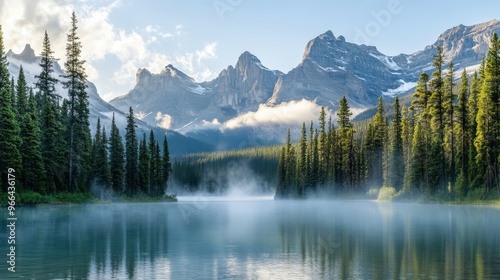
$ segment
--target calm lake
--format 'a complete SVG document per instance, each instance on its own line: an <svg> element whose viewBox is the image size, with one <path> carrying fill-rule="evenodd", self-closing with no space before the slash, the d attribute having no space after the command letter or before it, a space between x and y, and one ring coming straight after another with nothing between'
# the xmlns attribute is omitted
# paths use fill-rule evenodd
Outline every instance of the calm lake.
<svg viewBox="0 0 500 280"><path fill-rule="evenodd" d="M2 257L0 279L22 278L27 279L500 279L500 208L492 206L460 206L421 204L380 203L369 201L274 201L269 197L238 199L195 197L181 197L178 203L121 204L24 208L17 210L16 246L16 273L7 272L7 230L5 226L1 229ZM6 212L3 208L1 218L6 222Z"/></svg>

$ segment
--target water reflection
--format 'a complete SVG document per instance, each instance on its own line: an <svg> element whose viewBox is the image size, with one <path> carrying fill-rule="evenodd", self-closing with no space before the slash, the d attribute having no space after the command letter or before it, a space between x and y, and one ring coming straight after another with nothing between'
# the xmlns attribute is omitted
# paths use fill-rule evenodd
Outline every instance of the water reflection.
<svg viewBox="0 0 500 280"><path fill-rule="evenodd" d="M204 199L187 199L178 203L93 205L85 206L24 208L18 211L17 246L17 274L8 274L6 268L0 272L0 279L24 277L30 279L500 279L500 210L488 207L376 203L367 201L360 202L240 200L236 202ZM0 240L6 240L7 229L1 229Z"/></svg>
<svg viewBox="0 0 500 280"><path fill-rule="evenodd" d="M312 212L289 208L289 213L285 216L293 216L297 218L282 221L280 228L282 239L282 250L287 253L292 253L297 246L304 266L314 267L321 278L332 279L500 279L500 228L498 223L499 213L497 209L481 207L375 203L371 204L352 202L338 207L326 217L311 220ZM312 211L329 211L328 207Z"/></svg>

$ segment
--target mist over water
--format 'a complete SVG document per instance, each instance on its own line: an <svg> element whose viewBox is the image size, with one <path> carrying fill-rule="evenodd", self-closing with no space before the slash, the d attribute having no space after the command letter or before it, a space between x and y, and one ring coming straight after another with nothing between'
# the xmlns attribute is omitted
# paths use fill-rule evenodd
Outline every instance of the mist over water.
<svg viewBox="0 0 500 280"><path fill-rule="evenodd" d="M21 277L39 279L403 279L500 279L500 209L493 207L384 203L365 201L272 201L271 197L237 198L202 197L181 197L178 203L121 204L24 208L18 210L17 271L15 275L0 271L0 280ZM0 232L4 241L7 233L3 227Z"/></svg>
<svg viewBox="0 0 500 280"><path fill-rule="evenodd" d="M232 198L270 196L274 196L276 191L276 187L274 182L269 182L254 172L250 167L248 161L242 160L237 160L224 166L213 169L209 169L207 172L201 173L200 184L194 187L184 185L174 180L170 181L168 192L183 196L215 196Z"/></svg>

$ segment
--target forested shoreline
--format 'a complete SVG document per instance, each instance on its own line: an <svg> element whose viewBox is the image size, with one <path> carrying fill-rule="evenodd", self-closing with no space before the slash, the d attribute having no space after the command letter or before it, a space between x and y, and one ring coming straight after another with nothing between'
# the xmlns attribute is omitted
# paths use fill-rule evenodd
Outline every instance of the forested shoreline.
<svg viewBox="0 0 500 280"><path fill-rule="evenodd" d="M81 41L77 34L77 20L74 11L71 17L71 29L67 35L65 73L61 78L54 75L54 63L57 59L53 55L49 37L45 31L40 64L40 74L35 76L36 82L34 89L28 85L21 65L17 81L10 77L3 41L3 34L0 27L0 147L0 174L2 196L14 197L22 204L54 203L63 202L88 202L97 199L108 200L120 197L127 200L138 198L143 200L164 198L171 167L167 137L163 136L162 143L156 140L152 129L149 135L136 135L136 127L133 111L131 107L127 117L127 125L123 139L113 117L109 136L98 118L94 136L91 135L89 118L89 103L86 85L85 61L81 59ZM57 83L61 83L68 93L68 98L62 98L55 90Z"/></svg>
<svg viewBox="0 0 500 280"><path fill-rule="evenodd" d="M431 77L425 72L420 75L411 105L407 108L400 106L398 96L394 103L394 116L390 122L384 114L384 105L380 97L377 112L362 135L355 136L356 132L350 119L351 114L345 96L340 102L340 108L337 114L337 129L330 122L326 123L324 107L319 117L319 129L314 129L311 123L308 136L304 123L297 151L290 143L290 137L281 152L277 173L277 198L302 197L319 190L335 194L344 193L362 193L374 188L385 187L386 196L390 198L433 197L444 197L457 200L499 198L500 115L500 43L495 33L491 39L490 48L478 72L474 73L470 81L465 68L456 86L454 78L455 71L453 61L446 63L442 46L438 47L432 64L435 69Z"/></svg>

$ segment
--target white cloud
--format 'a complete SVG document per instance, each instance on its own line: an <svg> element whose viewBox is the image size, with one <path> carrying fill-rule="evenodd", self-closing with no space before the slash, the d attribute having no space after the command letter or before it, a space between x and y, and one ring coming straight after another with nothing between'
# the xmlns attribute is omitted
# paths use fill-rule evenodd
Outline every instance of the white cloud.
<svg viewBox="0 0 500 280"><path fill-rule="evenodd" d="M277 124L290 126L302 124L304 122L308 123L309 121L317 119L322 107L313 102L308 100L303 99L299 101L284 102L276 106L270 106L261 104L256 112L248 112L225 122L221 127L228 129L233 129L246 126L254 127L260 125L270 125ZM327 113L331 116L331 111Z"/></svg>
<svg viewBox="0 0 500 280"><path fill-rule="evenodd" d="M157 112L155 119L156 120L158 121L157 126L161 128L168 129L170 129L171 128L172 118L170 115L166 114L162 114L162 112Z"/></svg>
<svg viewBox="0 0 500 280"><path fill-rule="evenodd" d="M146 26L145 31L148 33L152 33L157 32L157 29L151 25L147 25L149 26Z"/></svg>
<svg viewBox="0 0 500 280"><path fill-rule="evenodd" d="M161 37L166 38L172 38L175 36L171 33L167 33L169 32L165 33L160 33Z"/></svg>
<svg viewBox="0 0 500 280"><path fill-rule="evenodd" d="M210 69L207 67L204 68L204 69L197 73L196 74L194 77L195 80L200 81L204 81L209 80L209 79L214 77L214 72Z"/></svg>
<svg viewBox="0 0 500 280"><path fill-rule="evenodd" d="M138 112L135 112L134 115L137 119L142 120L146 115L147 114L141 111Z"/></svg>
<svg viewBox="0 0 500 280"><path fill-rule="evenodd" d="M188 73L190 73L194 72L194 66L193 62L194 54L192 53L187 53L185 54L176 56L175 59L177 63L178 63L188 71Z"/></svg>
<svg viewBox="0 0 500 280"><path fill-rule="evenodd" d="M183 32L184 26L181 24L180 24L175 27L177 35L180 36Z"/></svg>
<svg viewBox="0 0 500 280"><path fill-rule="evenodd" d="M217 42L211 42L206 44L201 50L197 50L193 52L189 52L179 55L175 56L175 61L183 67L183 70L186 70L187 74L192 77L197 81L204 81L210 78L213 78L214 74L212 70L205 65L205 60L213 59L217 58L216 50Z"/></svg>
<svg viewBox="0 0 500 280"><path fill-rule="evenodd" d="M205 46L202 50L196 51L196 55L198 63L201 63L202 60L208 59L212 59L217 58L216 52L217 42L213 42L205 45Z"/></svg>
<svg viewBox="0 0 500 280"><path fill-rule="evenodd" d="M155 26L149 25L144 28L145 32L151 36L149 40L148 39L148 43L157 41L157 40L152 38L157 38L158 36L164 38L171 38L175 37L173 33L160 31L160 27L159 26Z"/></svg>
<svg viewBox="0 0 500 280"><path fill-rule="evenodd" d="M218 129L222 128L223 125L221 124L217 118L215 118L211 121L209 121L203 120L202 123L203 128L205 129L209 128L210 129Z"/></svg>

